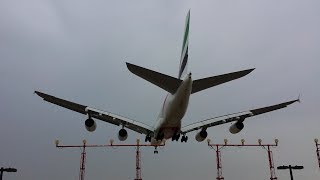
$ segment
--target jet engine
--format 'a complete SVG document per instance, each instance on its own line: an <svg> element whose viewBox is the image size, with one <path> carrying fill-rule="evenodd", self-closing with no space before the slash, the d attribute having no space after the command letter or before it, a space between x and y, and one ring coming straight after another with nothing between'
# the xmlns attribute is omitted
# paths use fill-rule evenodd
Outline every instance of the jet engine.
<svg viewBox="0 0 320 180"><path fill-rule="evenodd" d="M195 139L199 142L201 142L206 139L206 138L208 134L206 130L202 130L196 134Z"/></svg>
<svg viewBox="0 0 320 180"><path fill-rule="evenodd" d="M120 129L118 133L118 139L121 141L125 141L127 139L128 135L127 131L124 129Z"/></svg>
<svg viewBox="0 0 320 180"><path fill-rule="evenodd" d="M238 133L244 128L244 124L241 122L237 121L237 122L232 125L231 125L229 129L230 133L234 134Z"/></svg>
<svg viewBox="0 0 320 180"><path fill-rule="evenodd" d="M96 130L96 124L94 120L90 118L85 121L85 125L86 129L90 132L92 132Z"/></svg>

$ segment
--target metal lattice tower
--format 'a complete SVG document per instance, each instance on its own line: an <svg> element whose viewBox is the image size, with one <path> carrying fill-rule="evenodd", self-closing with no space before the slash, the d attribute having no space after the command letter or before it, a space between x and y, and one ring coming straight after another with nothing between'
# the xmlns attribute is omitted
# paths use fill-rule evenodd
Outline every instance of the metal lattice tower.
<svg viewBox="0 0 320 180"><path fill-rule="evenodd" d="M79 180L84 180L85 173L85 169L86 155L86 142L87 141L83 140L83 145L81 155L80 165L80 169Z"/></svg>
<svg viewBox="0 0 320 180"><path fill-rule="evenodd" d="M270 180L276 180L277 178L275 174L275 169L273 159L273 155L271 150L270 149L270 145L267 145L268 153L269 164L270 172L271 175Z"/></svg>
<svg viewBox="0 0 320 180"><path fill-rule="evenodd" d="M319 169L320 167L320 144L318 144L318 139L313 140L315 141L316 147L316 152L318 161Z"/></svg>
<svg viewBox="0 0 320 180"><path fill-rule="evenodd" d="M136 153L136 176L135 180L142 180L141 169L141 162L140 153L139 140L137 140Z"/></svg>
<svg viewBox="0 0 320 180"><path fill-rule="evenodd" d="M221 156L221 152L218 145L217 147L216 145L216 149L217 165L217 178L215 179L219 180L223 180L224 178L222 175L222 169Z"/></svg>
<svg viewBox="0 0 320 180"><path fill-rule="evenodd" d="M159 145L144 144L140 144L140 142L138 138L137 140L137 144L113 144L113 140L110 140L110 144L100 145L87 145L86 140L83 140L83 144L81 145L59 145L59 141L57 139L55 142L56 147L59 148L81 148L81 154L80 165L79 180L84 180L85 174L86 154L86 148L90 147L91 148L95 148L102 147L106 148L107 147L136 147L136 176L135 180L142 180L141 171L141 156L140 147L153 147L155 148L155 152L159 152L157 151L157 147L161 146L165 146L165 144L164 143Z"/></svg>
<svg viewBox="0 0 320 180"><path fill-rule="evenodd" d="M228 144L228 143L227 139L224 140L224 144L210 144L210 139L208 139L208 146L215 150L216 152L217 173L217 180L223 180L224 178L222 174L222 172L221 149L227 147L262 147L265 149L267 149L268 154L268 158L270 173L270 180L277 180L277 178L275 174L275 169L273 159L273 155L271 150L270 147L274 147L278 146L278 141L276 138L275 143L276 144L261 144L261 139L258 140L258 144L245 144L244 145L245 141L244 139L241 140L241 144Z"/></svg>

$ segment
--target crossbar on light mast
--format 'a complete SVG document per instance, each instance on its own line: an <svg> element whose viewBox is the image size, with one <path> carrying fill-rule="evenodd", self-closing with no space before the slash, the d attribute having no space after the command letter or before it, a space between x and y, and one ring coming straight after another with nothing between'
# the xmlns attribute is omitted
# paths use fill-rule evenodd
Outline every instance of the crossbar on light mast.
<svg viewBox="0 0 320 180"><path fill-rule="evenodd" d="M142 180L141 173L141 156L140 147L155 147L157 150L157 147L161 146L165 146L165 143L158 145L144 144L140 144L140 140L138 139L137 138L136 144L116 144L112 143L115 141L111 140L110 139L110 144L97 145L93 145L87 144L86 140L83 140L83 141L82 145L60 145L59 139L55 141L55 144L57 148L80 148L82 149L81 156L80 165L79 180L84 180L85 174L86 151L86 148L94 148L107 147L105 148L112 147L136 147L136 176L135 180ZM156 152L158 151L156 150L155 150Z"/></svg>
<svg viewBox="0 0 320 180"><path fill-rule="evenodd" d="M206 141L208 142L208 146L216 150L217 176L216 180L223 180L224 178L222 175L222 168L221 153L221 149L224 147L262 147L265 149L267 149L268 155L269 166L270 172L270 180L277 180L277 178L275 174L275 170L274 165L272 152L270 148L270 147L274 147L278 146L278 139L275 139L275 144L262 144L262 140L260 139L258 140L258 144L245 144L245 140L243 139L241 139L241 144L228 144L228 140L226 139L224 139L224 144L213 144L209 143L212 141L209 139Z"/></svg>

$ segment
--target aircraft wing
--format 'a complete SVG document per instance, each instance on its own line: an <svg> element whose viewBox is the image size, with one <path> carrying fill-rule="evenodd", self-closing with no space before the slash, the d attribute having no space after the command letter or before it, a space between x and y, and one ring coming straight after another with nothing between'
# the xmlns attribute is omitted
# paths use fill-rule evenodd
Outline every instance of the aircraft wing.
<svg viewBox="0 0 320 180"><path fill-rule="evenodd" d="M132 120L125 117L96 109L86 106L72 102L55 97L38 91L34 92L41 97L46 101L57 105L79 113L87 115L93 118L101 120L118 126L122 125L127 128L142 134L146 134L146 135L150 134L154 132L154 128L138 121Z"/></svg>
<svg viewBox="0 0 320 180"><path fill-rule="evenodd" d="M278 104L261 108L230 114L216 117L207 119L196 123L190 124L181 128L181 132L182 134L186 134L186 133L201 129L206 129L210 127L216 126L232 122L237 121L243 122L246 118L258 115L276 110L284 108L291 104L301 100L297 99L295 100L294 100Z"/></svg>

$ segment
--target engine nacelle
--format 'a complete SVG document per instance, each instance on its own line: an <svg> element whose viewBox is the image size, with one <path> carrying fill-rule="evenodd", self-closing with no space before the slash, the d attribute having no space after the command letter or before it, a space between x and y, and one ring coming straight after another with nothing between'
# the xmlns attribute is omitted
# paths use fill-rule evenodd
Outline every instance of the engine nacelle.
<svg viewBox="0 0 320 180"><path fill-rule="evenodd" d="M196 134L195 139L199 142L201 142L205 140L208 134L206 130L202 130Z"/></svg>
<svg viewBox="0 0 320 180"><path fill-rule="evenodd" d="M128 135L127 131L124 129L120 129L118 133L118 139L121 141L125 141L127 139Z"/></svg>
<svg viewBox="0 0 320 180"><path fill-rule="evenodd" d="M230 133L234 134L238 133L244 128L244 124L243 123L238 121L239 122L237 122L232 125L231 125L229 129Z"/></svg>
<svg viewBox="0 0 320 180"><path fill-rule="evenodd" d="M86 129L90 132L92 132L96 130L96 124L94 120L90 118L85 121L85 125Z"/></svg>

